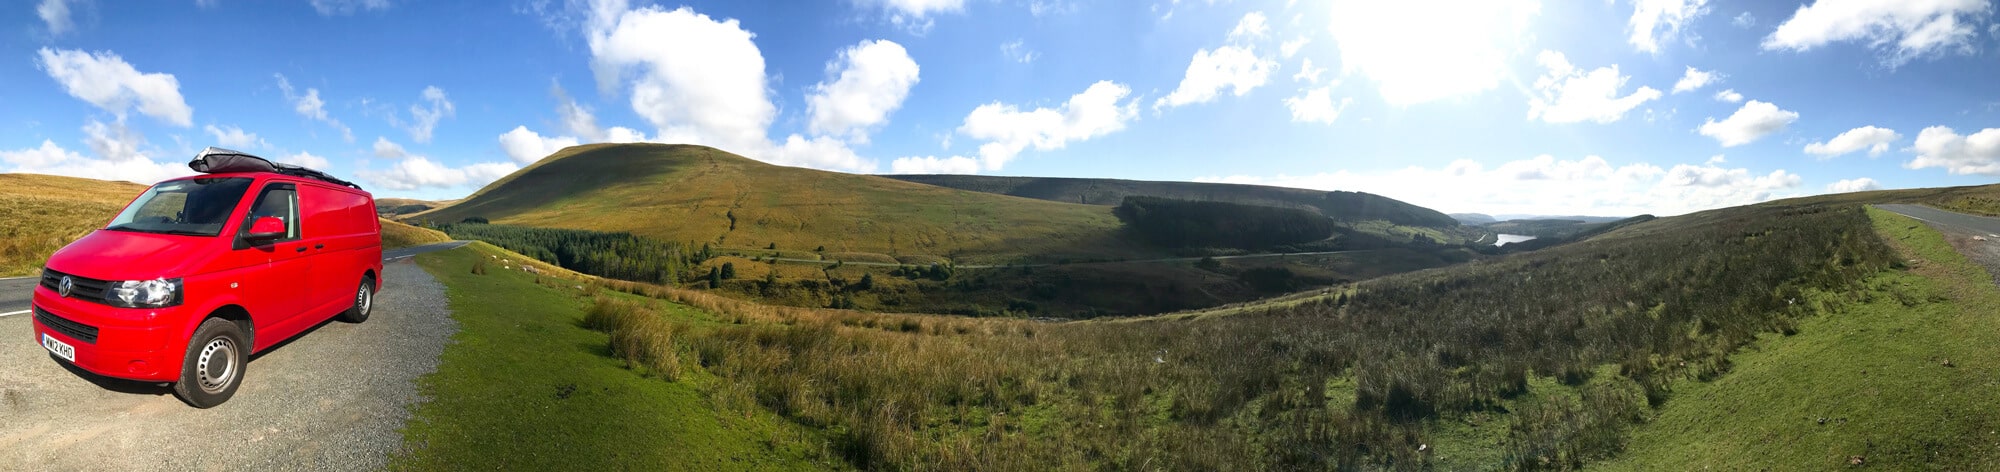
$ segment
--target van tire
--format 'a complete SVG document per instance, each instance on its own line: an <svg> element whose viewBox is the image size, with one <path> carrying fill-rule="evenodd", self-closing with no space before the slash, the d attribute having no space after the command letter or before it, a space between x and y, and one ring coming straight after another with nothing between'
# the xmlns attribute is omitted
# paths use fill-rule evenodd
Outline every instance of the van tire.
<svg viewBox="0 0 2000 472"><path fill-rule="evenodd" d="M348 309L340 314L341 321L351 323L361 323L367 320L372 310L374 294L372 278L364 277L354 295L354 304Z"/></svg>
<svg viewBox="0 0 2000 472"><path fill-rule="evenodd" d="M220 318L209 318L200 325L188 342L179 381L174 384L175 395L190 406L205 409L220 405L231 398L242 382L250 348L243 330L236 323Z"/></svg>

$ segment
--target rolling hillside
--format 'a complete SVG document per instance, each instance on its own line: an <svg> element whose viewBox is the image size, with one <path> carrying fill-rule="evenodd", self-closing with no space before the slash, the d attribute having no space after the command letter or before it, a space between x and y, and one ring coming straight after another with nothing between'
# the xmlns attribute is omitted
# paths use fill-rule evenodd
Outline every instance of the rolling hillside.
<svg viewBox="0 0 2000 472"><path fill-rule="evenodd" d="M8 173L0 175L0 277L27 275L38 269L54 251L104 225L147 186L138 184L35 174Z"/></svg>
<svg viewBox="0 0 2000 472"><path fill-rule="evenodd" d="M601 351L641 376L713 375L725 404L711 405L714 415L753 417L770 411L804 425L822 425L840 458L860 468L927 470L1165 469L1186 470L1573 470L1582 468L1760 470L1845 468L1856 462L1887 469L1991 470L1995 464L1989 437L1996 411L1990 306L2000 297L1991 277L1956 254L1939 234L1912 220L1864 208L1860 202L1937 201L1994 193L1997 187L1822 196L1645 220L1581 242L1448 268L1397 275L1208 314L1065 323L769 307L676 288L604 280L576 293L574 306L589 305L584 325L610 334ZM463 259L442 271L471 280Z"/></svg>
<svg viewBox="0 0 2000 472"><path fill-rule="evenodd" d="M627 232L669 241L683 241L720 247L878 254L895 257L944 256L965 260L1010 260L1020 257L1116 257L1144 254L1115 240L1119 222L1108 207L1050 202L937 187L885 178L770 165L700 145L611 144L570 147L486 187L457 203L408 218L448 223L476 217L498 224Z"/></svg>
<svg viewBox="0 0 2000 472"><path fill-rule="evenodd" d="M1336 221L1347 222L1381 220L1404 226L1447 228L1458 226L1458 221L1443 213L1382 196L1359 192L1323 191L1257 185L1085 178L1024 177L963 175L887 175L888 178L945 187L1053 201L1112 206L1119 205L1127 196L1144 196L1192 200L1216 201L1317 210Z"/></svg>
<svg viewBox="0 0 2000 472"><path fill-rule="evenodd" d="M377 214L384 217L393 217L417 213L446 205L453 201L431 201L401 198L377 198Z"/></svg>

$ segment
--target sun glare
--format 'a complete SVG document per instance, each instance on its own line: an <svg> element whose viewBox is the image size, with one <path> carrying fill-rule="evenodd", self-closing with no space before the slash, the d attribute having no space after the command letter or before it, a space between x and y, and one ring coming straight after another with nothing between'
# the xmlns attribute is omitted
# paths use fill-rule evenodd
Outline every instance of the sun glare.
<svg viewBox="0 0 2000 472"><path fill-rule="evenodd" d="M1494 88L1506 74L1508 58L1520 53L1528 39L1528 25L1541 8L1537 0L1431 0L1397 1L1342 0L1333 2L1329 31L1339 44L1343 72L1359 72L1377 84L1384 99L1393 105L1411 105Z"/></svg>

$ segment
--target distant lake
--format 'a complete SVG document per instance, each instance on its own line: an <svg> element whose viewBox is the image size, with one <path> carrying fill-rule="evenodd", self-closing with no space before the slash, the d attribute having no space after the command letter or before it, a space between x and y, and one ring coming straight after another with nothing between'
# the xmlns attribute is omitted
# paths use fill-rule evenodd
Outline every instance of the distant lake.
<svg viewBox="0 0 2000 472"><path fill-rule="evenodd" d="M1522 242L1537 239L1533 236L1506 234L1498 234L1497 237L1496 246L1504 245L1509 243Z"/></svg>

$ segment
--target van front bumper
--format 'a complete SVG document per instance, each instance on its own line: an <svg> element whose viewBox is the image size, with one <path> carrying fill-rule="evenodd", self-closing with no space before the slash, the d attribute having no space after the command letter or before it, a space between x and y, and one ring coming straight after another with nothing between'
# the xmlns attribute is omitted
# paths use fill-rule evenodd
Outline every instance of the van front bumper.
<svg viewBox="0 0 2000 472"><path fill-rule="evenodd" d="M109 377L152 382L171 382L179 380L186 342L173 327L180 325L182 306L154 309L117 308L85 301L59 297L45 287L37 286L32 302L34 341L39 347L43 336L49 336L75 348L75 360L72 364L89 372Z"/></svg>

